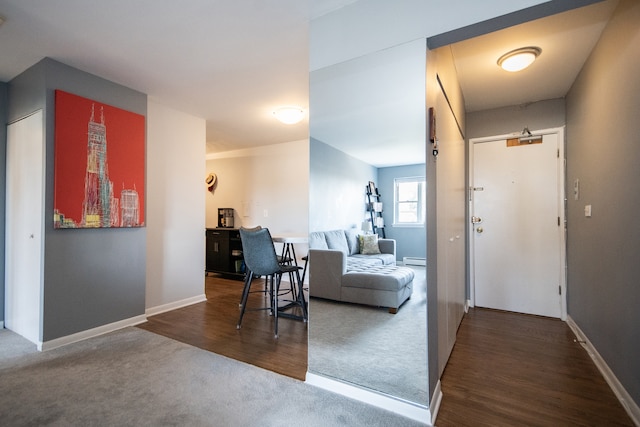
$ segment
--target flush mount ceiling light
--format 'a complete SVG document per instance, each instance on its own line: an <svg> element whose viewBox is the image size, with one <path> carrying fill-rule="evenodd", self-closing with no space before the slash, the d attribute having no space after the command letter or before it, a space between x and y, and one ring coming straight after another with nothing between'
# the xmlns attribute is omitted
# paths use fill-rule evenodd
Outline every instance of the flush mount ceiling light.
<svg viewBox="0 0 640 427"><path fill-rule="evenodd" d="M299 107L295 106L286 106L277 108L273 111L273 115L281 122L287 124L295 124L299 122L303 119L305 113L303 109Z"/></svg>
<svg viewBox="0 0 640 427"><path fill-rule="evenodd" d="M521 71L531 65L541 53L541 49L538 47L525 47L523 48L515 49L503 55L498 59L497 64L506 71L513 72Z"/></svg>

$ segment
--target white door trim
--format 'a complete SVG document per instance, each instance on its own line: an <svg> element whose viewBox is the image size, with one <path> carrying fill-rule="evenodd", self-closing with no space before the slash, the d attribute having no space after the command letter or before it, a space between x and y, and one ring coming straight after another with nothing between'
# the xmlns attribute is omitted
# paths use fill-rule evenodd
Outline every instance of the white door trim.
<svg viewBox="0 0 640 427"><path fill-rule="evenodd" d="M567 303L566 274L567 270L566 259L566 202L565 189L566 169L565 146L565 126L561 127L532 131L532 135L540 135L557 134L558 140L559 159L558 166L558 190L559 204L560 208L558 214L563 229L560 238L560 252L562 271L559 278L561 293L561 320L566 321L567 317ZM512 138L522 136L517 132L514 133L487 137L472 138L469 140L468 151L468 179L469 179L467 191L468 211L467 226L469 262L468 268L470 285L469 306L471 307L475 306L474 236L471 220L471 214L473 211L473 168L474 164L473 153L473 147L475 143L487 142Z"/></svg>

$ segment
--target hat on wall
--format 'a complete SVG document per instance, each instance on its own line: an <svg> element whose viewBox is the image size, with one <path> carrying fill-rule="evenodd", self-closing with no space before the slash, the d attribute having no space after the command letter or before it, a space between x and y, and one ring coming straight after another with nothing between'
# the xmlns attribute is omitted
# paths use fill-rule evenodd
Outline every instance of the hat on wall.
<svg viewBox="0 0 640 427"><path fill-rule="evenodd" d="M212 173L210 173L207 177L205 181L209 191L211 191L213 188L217 180L217 178L216 174Z"/></svg>

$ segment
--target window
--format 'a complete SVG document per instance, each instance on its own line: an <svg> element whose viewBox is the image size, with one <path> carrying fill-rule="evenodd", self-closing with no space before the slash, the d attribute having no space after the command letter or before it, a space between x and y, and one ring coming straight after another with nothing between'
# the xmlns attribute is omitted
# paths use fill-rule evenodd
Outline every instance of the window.
<svg viewBox="0 0 640 427"><path fill-rule="evenodd" d="M426 200L426 183L424 177L408 177L406 178L396 178L394 181L394 226L423 226L425 222Z"/></svg>

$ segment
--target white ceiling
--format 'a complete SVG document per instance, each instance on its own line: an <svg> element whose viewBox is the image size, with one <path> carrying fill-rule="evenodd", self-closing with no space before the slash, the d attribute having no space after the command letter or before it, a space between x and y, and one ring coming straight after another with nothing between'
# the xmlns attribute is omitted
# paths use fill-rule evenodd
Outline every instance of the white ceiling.
<svg viewBox="0 0 640 427"><path fill-rule="evenodd" d="M533 21L457 43L451 46L461 87L464 94L466 111L470 112L494 108L562 97L566 95L596 43L618 1L606 1ZM536 46L542 49L542 53L531 67L518 73L506 72L497 66L497 59L511 50L528 46Z"/></svg>
<svg viewBox="0 0 640 427"><path fill-rule="evenodd" d="M111 0L103 1L69 0L44 1L0 0L0 14L6 21L0 27L0 81L8 81L43 58L48 57L147 94L153 99L174 108L207 119L208 150L219 151L305 139L308 135L308 119L293 127L280 124L271 116L275 106L295 104L308 109L308 24L311 16L318 16L355 0L287 0L267 1L191 0L184 2L169 0Z"/></svg>
<svg viewBox="0 0 640 427"><path fill-rule="evenodd" d="M206 119L208 152L221 151L306 139L310 135L308 118L294 126L283 125L273 119L271 112L275 106L296 104L309 109L308 25L311 19L357 0L251 0L239 1L217 0L190 0L186 2L163 0L110 0L106 1L64 0L48 1L0 0L0 15L6 19L0 27L0 81L8 81L43 58L48 57L147 94L151 99L181 111ZM470 111L564 96L598 37L611 9L610 1L456 44L452 47L467 107ZM494 65L497 57L508 50L525 45L538 45L544 50L539 60L526 74L507 76ZM415 164L415 157L395 161ZM594 12L578 16L574 14L587 9Z"/></svg>

